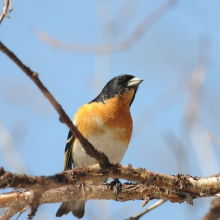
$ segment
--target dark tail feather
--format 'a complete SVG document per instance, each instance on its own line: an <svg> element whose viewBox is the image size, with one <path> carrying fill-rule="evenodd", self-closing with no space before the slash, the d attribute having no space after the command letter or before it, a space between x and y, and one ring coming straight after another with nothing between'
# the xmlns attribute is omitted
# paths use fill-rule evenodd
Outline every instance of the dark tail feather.
<svg viewBox="0 0 220 220"><path fill-rule="evenodd" d="M82 218L84 216L85 208L85 201L84 201L79 200L79 201L63 202L58 210L56 214L56 217L60 217L65 214L67 214L71 211L74 216L78 218Z"/></svg>
<svg viewBox="0 0 220 220"><path fill-rule="evenodd" d="M56 214L56 217L60 217L65 214L67 214L71 211L72 203L73 202L63 202L58 210Z"/></svg>
<svg viewBox="0 0 220 220"><path fill-rule="evenodd" d="M72 204L72 208L71 210L73 215L79 218L82 218L84 216L85 208L85 201L81 200L77 201L73 201Z"/></svg>

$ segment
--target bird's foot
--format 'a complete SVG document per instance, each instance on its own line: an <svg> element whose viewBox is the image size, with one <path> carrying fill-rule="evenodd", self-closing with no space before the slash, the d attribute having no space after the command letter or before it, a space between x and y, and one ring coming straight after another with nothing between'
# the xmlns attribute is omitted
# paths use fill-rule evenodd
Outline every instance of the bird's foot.
<svg viewBox="0 0 220 220"><path fill-rule="evenodd" d="M86 191L85 187L88 187L91 191L91 188L84 182L86 181L83 181L79 183L79 187L82 189L82 193L85 198L85 199L87 202Z"/></svg>
<svg viewBox="0 0 220 220"><path fill-rule="evenodd" d="M116 187L116 191L115 192L116 196L116 200L117 200L117 196L118 196L120 189L121 191L122 185L118 178L115 179L111 182L106 184L108 185L110 190L112 190L114 186Z"/></svg>

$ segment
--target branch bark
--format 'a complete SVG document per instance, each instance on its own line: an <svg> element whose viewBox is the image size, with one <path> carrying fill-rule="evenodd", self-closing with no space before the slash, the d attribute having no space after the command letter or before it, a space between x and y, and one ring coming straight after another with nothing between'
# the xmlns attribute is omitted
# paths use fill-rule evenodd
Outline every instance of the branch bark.
<svg viewBox="0 0 220 220"><path fill-rule="evenodd" d="M170 190L174 192L182 193L186 193L191 196L186 199L188 203L192 203L192 199L196 197L203 197L214 196L220 192L220 175L204 178L192 177L188 175L182 175L178 174L175 176L161 174L149 171L145 169L139 168L140 169L134 168L133 169L131 165L125 166L118 164L112 164L111 168L105 169L97 165L91 166L90 167L76 168L72 170L62 172L58 174L51 176L46 177L44 176L32 176L13 174L9 172L5 172L2 167L0 170L0 188L11 187L17 189L22 188L30 190L34 190L36 192L41 191L45 192L46 190L59 188L60 187L65 186L79 182L91 180L102 177L120 178L139 183L142 183L161 188L165 190Z"/></svg>
<svg viewBox="0 0 220 220"><path fill-rule="evenodd" d="M9 12L12 11L12 7L11 0L5 0L2 12L0 16L0 24L1 24L4 18L5 17L10 18L10 17L7 12L8 10L8 6L9 8Z"/></svg>
<svg viewBox="0 0 220 220"><path fill-rule="evenodd" d="M14 216L16 213L21 212L24 207L23 205L17 204L15 205L11 205L5 212L1 217L0 215L0 220L7 220Z"/></svg>
<svg viewBox="0 0 220 220"><path fill-rule="evenodd" d="M12 51L11 51L0 42L0 50L8 56L19 68L25 72L27 76L31 78L31 79L37 86L53 106L60 116L61 121L67 125L71 131L79 141L85 150L88 155L96 159L100 165L104 167L108 167L111 166L107 156L101 152L96 150L92 144L88 142L88 140L84 138L80 132L78 130L73 124L66 113L65 112L62 107L43 84L40 80L37 73L33 71L28 67L22 63Z"/></svg>
<svg viewBox="0 0 220 220"><path fill-rule="evenodd" d="M184 193L180 193L172 192L168 190L164 190L157 187L149 186L142 184L135 184L131 183L123 184L122 185L116 199L116 185L111 190L108 185L101 184L97 185L96 184L92 185L84 184L86 186L82 187L82 183L80 184L71 185L52 190L47 191L41 194L39 201L39 205L47 203L52 203L63 202L73 200L88 200L92 199L101 200L105 199L106 200L126 201L133 200L142 200L148 197L152 200L153 199L159 199L164 198L173 202L183 202L186 197ZM18 207L14 212L10 212L10 217L8 214L10 209L7 210L0 220L4 219L8 219L18 212L22 212L23 208L29 206L35 199L35 193L32 191L20 191L16 192L13 192L0 195L0 208L7 207Z"/></svg>
<svg viewBox="0 0 220 220"><path fill-rule="evenodd" d="M172 192L168 190L164 190L157 187L149 186L142 184L136 184L132 183L122 184L120 191L116 199L116 186L114 186L112 190L108 185L100 184L85 184L85 187L82 187L82 183L79 184L71 185L57 189L47 191L42 194L39 201L39 204L52 203L57 203L74 200L94 200L92 199L101 200L110 200L121 201L138 200L142 200L149 196L150 200L155 199L159 199L164 198L173 202L181 202L185 201L185 197L184 193L180 193ZM20 206L27 206L33 200L34 196L33 191L21 191L17 192L13 192L0 195L0 208L19 205Z"/></svg>
<svg viewBox="0 0 220 220"><path fill-rule="evenodd" d="M36 197L36 191L39 199L37 206L46 203L52 203L76 200L94 199L102 200L102 199L122 201L135 200L143 200L147 197L149 200L156 199L162 199L180 203L185 201L191 204L194 198L207 197L213 196L220 191L219 175L217 176L205 178L192 177L187 175L180 175L172 176L156 173L143 169L132 168L131 166L124 166L117 164L112 164L113 169L109 171L106 169L104 170L97 165L65 171L56 175L47 177L41 176L30 176L13 174L0 169L0 188L11 187L28 189L34 191L19 191L0 195L0 208L6 207L10 207L2 217L2 219L7 219L6 217L21 211L26 207L30 205L31 207ZM108 185L95 184L91 185L85 184L82 188L82 183L77 183L82 181L89 180L100 177L100 175L103 177L121 178L136 181L143 182L140 184L135 184L131 183L123 184L116 199L116 187L110 189ZM20 207L21 210L17 209L13 211L13 207Z"/></svg>

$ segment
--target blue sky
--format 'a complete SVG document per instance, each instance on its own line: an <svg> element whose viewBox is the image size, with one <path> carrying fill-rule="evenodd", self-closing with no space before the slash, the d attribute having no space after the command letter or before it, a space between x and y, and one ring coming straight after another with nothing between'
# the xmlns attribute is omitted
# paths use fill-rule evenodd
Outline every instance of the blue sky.
<svg viewBox="0 0 220 220"><path fill-rule="evenodd" d="M28 66L39 74L41 80L59 102L71 118L81 105L92 100L100 91L107 81L119 74L131 74L144 79L138 91L134 102L131 108L134 124L133 138L121 164L131 164L135 167L143 167L152 171L168 174L174 174L181 173L204 177L219 172L220 157L220 150L216 139L210 139L210 133L216 137L220 137L219 123L220 99L220 65L219 61L220 45L219 15L220 2L216 0L211 1L199 0L180 0L146 30L134 44L126 50L104 55L82 52L59 50L48 45L37 37L39 33L45 33L53 38L64 42L81 43L87 45L111 44L123 41L136 29L139 24L165 1L149 1L139 0L117 1L113 0L83 1L43 1L12 1L14 10L10 15L12 19L4 19L0 27L0 40L10 49ZM34 175L50 175L61 171L63 167L63 154L68 128L58 120L58 115L31 80L6 56L0 52L0 133L5 135L0 135L0 165L10 172L23 172ZM124 219L141 211L141 201L134 201L121 203L112 201L89 201L86 205L86 212L85 219ZM194 200L194 205L166 203L146 215L143 219L200 219L209 209L211 199ZM48 204L40 207L35 219L55 219L55 213L60 204ZM191 126L186 124L187 119L186 112L193 113L193 103L197 108L196 113ZM27 212L19 218L26 219ZM69 219L73 216L66 216L61 219ZM197 82L200 88L196 89ZM152 200L149 204L156 202Z"/></svg>

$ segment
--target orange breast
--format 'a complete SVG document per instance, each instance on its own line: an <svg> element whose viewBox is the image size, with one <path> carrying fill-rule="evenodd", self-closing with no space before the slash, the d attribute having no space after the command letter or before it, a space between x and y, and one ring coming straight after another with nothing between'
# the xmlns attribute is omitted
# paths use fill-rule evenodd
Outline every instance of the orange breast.
<svg viewBox="0 0 220 220"><path fill-rule="evenodd" d="M86 138L91 135L95 135L99 136L100 134L104 133L105 129L109 129L122 128L125 132L117 134L112 141L117 141L117 139L127 144L128 144L131 138L133 125L132 120L130 113L130 103L132 99L134 94L134 90L132 89L120 96L116 95L116 96L106 101L106 103L96 102L90 104L86 104L81 107L77 112L74 117L73 121L80 131L84 136Z"/></svg>

